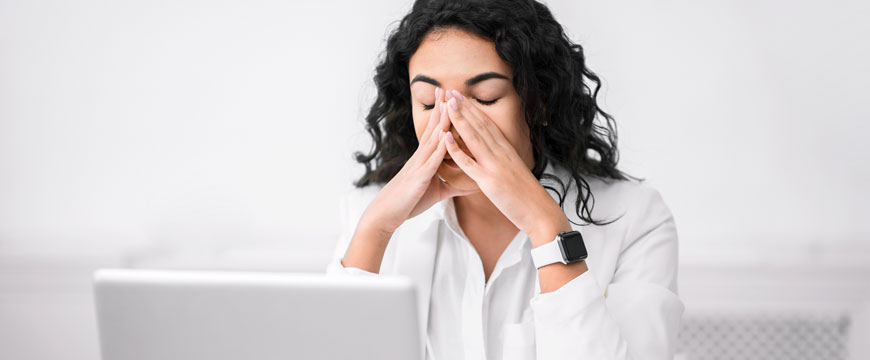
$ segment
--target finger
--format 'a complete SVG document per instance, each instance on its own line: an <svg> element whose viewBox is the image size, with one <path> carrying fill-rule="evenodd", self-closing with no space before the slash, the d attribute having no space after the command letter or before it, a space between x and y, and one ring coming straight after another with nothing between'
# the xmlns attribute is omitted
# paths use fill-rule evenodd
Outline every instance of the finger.
<svg viewBox="0 0 870 360"><path fill-rule="evenodd" d="M444 103L442 102L439 110L440 114L440 118L437 123L426 145L426 151L434 151L438 145L438 141L442 139L444 132L448 131L449 125L449 119L446 111L443 111Z"/></svg>
<svg viewBox="0 0 870 360"><path fill-rule="evenodd" d="M490 128L486 126L488 123L492 123L490 119L484 114L471 102L466 101L459 91L455 90L447 91L450 93L452 98L457 98L458 109L469 123L473 127L482 135L489 135L490 140L495 140L494 134L491 133Z"/></svg>
<svg viewBox="0 0 870 360"><path fill-rule="evenodd" d="M451 123L458 131L463 141L475 157L480 159L481 155L485 156L492 153L492 150L487 142L493 141L488 133L482 133L472 125L461 110L460 102L455 96L446 102L445 107L450 118Z"/></svg>
<svg viewBox="0 0 870 360"><path fill-rule="evenodd" d="M479 163L462 150L455 141L451 132L449 132L444 135L446 148L453 160L460 168L464 172L475 181L481 180L482 172Z"/></svg>
<svg viewBox="0 0 870 360"><path fill-rule="evenodd" d="M437 128L446 132L449 130L450 126L450 120L448 114L445 110L446 103L442 101L441 106L441 118L438 124Z"/></svg>
<svg viewBox="0 0 870 360"><path fill-rule="evenodd" d="M446 145L446 137L442 136L437 143L437 146L424 165L424 170L425 168L427 175L430 171L432 173L428 176L432 176L438 168L442 162L447 152ZM443 134L443 131L439 130L442 134Z"/></svg>
<svg viewBox="0 0 870 360"><path fill-rule="evenodd" d="M412 155L408 162L410 163L417 164L425 163L437 145L437 141L433 141L433 138L437 139L438 131L435 129L441 118L446 115L441 109L443 109L443 101L438 100L443 98L443 89L436 88L437 95L436 98L436 102L429 116L430 117L427 123L427 126L420 138L418 146L416 150Z"/></svg>
<svg viewBox="0 0 870 360"><path fill-rule="evenodd" d="M489 116L484 113L474 102L468 101L462 101L463 99L462 95L457 92L455 96L459 98L461 105L460 110L474 127L481 133L485 132L489 134L493 144L505 145L507 140L501 130Z"/></svg>
<svg viewBox="0 0 870 360"><path fill-rule="evenodd" d="M441 100L443 92L440 88L436 88L436 101L430 113L426 128L420 139L423 140L428 139L434 130L436 125L438 124L438 121L441 117L441 110L442 106L440 105L442 102Z"/></svg>
<svg viewBox="0 0 870 360"><path fill-rule="evenodd" d="M443 101L439 106L440 117L437 121L425 145L426 147L426 151L434 151L435 147L437 147L437 143L441 138L439 134L443 135L443 132L446 131L449 126L449 119L447 114L444 110L443 112L444 104Z"/></svg>

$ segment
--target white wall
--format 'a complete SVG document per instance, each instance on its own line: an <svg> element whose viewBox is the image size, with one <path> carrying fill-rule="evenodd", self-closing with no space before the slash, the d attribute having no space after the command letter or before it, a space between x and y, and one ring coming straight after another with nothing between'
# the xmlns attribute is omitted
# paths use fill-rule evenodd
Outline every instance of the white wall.
<svg viewBox="0 0 870 360"><path fill-rule="evenodd" d="M320 234L334 233L334 208L339 194L362 170L351 161L351 151L368 148L361 120L371 96L371 76L387 27L409 8L407 1L255 2L7 1L0 2L0 250L7 254L74 253L122 249L132 245L158 243L197 248L258 240L297 243L324 241ZM870 43L860 40L870 29L861 18L869 10L866 2L788 2L679 1L626 3L551 1L552 11L587 49L590 66L606 80L603 103L619 122L624 169L659 186L678 218L684 260L723 260L722 251L767 259L786 242L797 249L841 248L867 242L870 222L860 221L868 209L868 110L859 102L868 95ZM748 246L759 251L739 253Z"/></svg>
<svg viewBox="0 0 870 360"><path fill-rule="evenodd" d="M193 249L255 241L311 243L335 232L333 217L337 197L362 170L351 159L351 152L369 146L361 120L371 97L371 75L388 26L408 10L407 1L246 2L23 1L0 1L0 252L7 254L64 254L103 252L156 243ZM866 1L792 2L675 1L627 3L550 1L554 14L587 49L590 66L604 78L603 105L618 119L623 168L659 186L678 218L684 261L768 260L786 244L795 254L864 246L870 233L868 201L868 110L860 103L868 94L869 25L860 18L869 11Z"/></svg>
<svg viewBox="0 0 870 360"><path fill-rule="evenodd" d="M681 253L684 263L734 262L743 264L794 261L867 262L870 222L862 221L870 212L870 110L863 104L870 93L870 74L866 66L870 57L869 3L865 1L716 1L598 2L561 2L553 4L555 14L588 49L591 65L607 81L606 108L612 110L620 125L625 167L657 184L676 215L681 238Z"/></svg>
<svg viewBox="0 0 870 360"><path fill-rule="evenodd" d="M298 244L317 241L332 244L339 191L350 187L350 180L360 172L351 163L352 150L367 148L362 127L365 89L382 46L386 27L408 10L405 1L378 2L194 1L139 2L135 1L0 1L0 226L0 254L57 254L72 256L80 253L113 252L145 244L160 243L176 248L208 249L237 242L270 241Z"/></svg>

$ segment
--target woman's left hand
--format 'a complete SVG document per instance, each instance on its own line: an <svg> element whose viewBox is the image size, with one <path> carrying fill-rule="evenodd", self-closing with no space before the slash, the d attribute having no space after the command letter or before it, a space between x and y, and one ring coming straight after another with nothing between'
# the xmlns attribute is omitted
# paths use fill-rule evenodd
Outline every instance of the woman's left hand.
<svg viewBox="0 0 870 360"><path fill-rule="evenodd" d="M461 149L453 138L453 134L447 131L447 149L456 164L471 178L494 205L516 226L530 236L534 247L550 241L561 231L571 231L571 226L563 211L535 177L509 141L505 137L491 119L471 102L466 100L457 90L448 92L450 99L445 105L450 120L471 153L471 156Z"/></svg>

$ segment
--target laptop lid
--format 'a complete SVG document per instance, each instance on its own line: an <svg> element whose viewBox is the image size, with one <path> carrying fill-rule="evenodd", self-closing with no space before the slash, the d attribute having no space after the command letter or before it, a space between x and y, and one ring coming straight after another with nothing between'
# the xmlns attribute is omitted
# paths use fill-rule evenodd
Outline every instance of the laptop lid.
<svg viewBox="0 0 870 360"><path fill-rule="evenodd" d="M94 276L95 299L103 360L236 359L420 359L422 352L415 290L412 281L405 277L328 277L324 274L206 271L99 269Z"/></svg>

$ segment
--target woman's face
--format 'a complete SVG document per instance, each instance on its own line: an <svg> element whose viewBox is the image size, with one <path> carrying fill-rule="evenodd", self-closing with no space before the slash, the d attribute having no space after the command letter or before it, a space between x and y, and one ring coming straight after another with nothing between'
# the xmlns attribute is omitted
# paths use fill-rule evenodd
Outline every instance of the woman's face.
<svg viewBox="0 0 870 360"><path fill-rule="evenodd" d="M493 42L466 31L454 28L449 28L431 32L425 36L419 47L409 60L409 71L413 119L417 140L421 139L434 104L436 87L448 90L457 90L490 118L530 169L535 165L528 127L524 120L521 99L513 87L511 66L498 56ZM460 169L442 162L437 172L449 185L462 190L478 190L477 184ZM468 155L475 156L468 150L456 128L451 125L450 130L459 145Z"/></svg>

